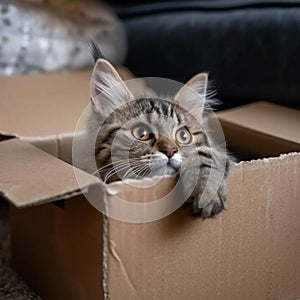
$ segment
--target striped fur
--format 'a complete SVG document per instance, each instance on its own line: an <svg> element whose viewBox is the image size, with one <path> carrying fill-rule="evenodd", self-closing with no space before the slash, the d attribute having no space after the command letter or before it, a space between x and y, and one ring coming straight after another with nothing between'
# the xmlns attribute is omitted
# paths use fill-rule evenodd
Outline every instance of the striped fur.
<svg viewBox="0 0 300 300"><path fill-rule="evenodd" d="M134 99L131 93L112 66L103 59L98 59L95 66L91 81L91 96L93 111L92 116L94 127L101 123L101 128L98 132L95 147L95 157L101 178L108 183L113 181L131 178L139 179L158 175L179 174L182 178L182 186L183 198L187 195L192 183L195 187L187 202L193 213L206 217L217 214L225 208L226 198L226 179L229 163L227 155L210 146L207 134L198 118L202 119L206 104L207 74L198 74L187 83L177 94L174 98L167 101L158 97ZM185 144L179 142L176 135L182 128L191 135L191 142ZM148 131L147 140L141 140L136 138L133 133L133 128L140 128L140 126ZM224 174L220 174L222 164L226 166ZM202 197L206 193L210 197Z"/></svg>

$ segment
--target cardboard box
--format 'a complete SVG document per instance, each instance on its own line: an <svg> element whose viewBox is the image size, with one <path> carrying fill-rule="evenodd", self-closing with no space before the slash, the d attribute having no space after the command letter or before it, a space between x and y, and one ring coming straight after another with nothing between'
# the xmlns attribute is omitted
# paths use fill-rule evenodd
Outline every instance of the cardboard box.
<svg viewBox="0 0 300 300"><path fill-rule="evenodd" d="M87 88L89 76L85 72L61 75L19 76L0 80L1 91L0 128L4 128L3 135L21 137L0 142L0 189L3 196L11 203L11 241L13 266L44 299L244 299L296 299L300 297L300 186L300 153L289 153L273 158L240 162L233 167L228 180L228 210L214 218L204 220L193 217L182 207L166 218L153 222L141 224L126 223L105 217L88 202L81 193L75 180L72 166L62 161L70 143L60 143L60 138L72 133L81 106L88 102ZM239 146L251 126L257 126L251 133L252 141L244 143L243 149L257 149L271 134L266 134L272 127L274 112L276 116L276 124L284 123L286 132L273 132L273 142L284 136L286 142L294 145L292 150L299 151L300 140L297 129L294 136L289 135L295 128L299 128L299 111L293 111L296 117L293 122L285 118L285 108L271 105L272 109L266 109L260 125L255 112L245 125L247 110L260 112L262 108L270 104L258 103L219 114L220 120L232 142ZM97 178L82 172L85 183L84 189L92 192L95 188L110 205L116 195L134 201L152 199L155 194L159 196L168 192L175 183L173 178L165 178L155 189L141 191L119 182L110 184L108 188L98 184ZM41 111L45 113L30 122L25 118L35 109L30 103L38 98ZM45 152L45 146L53 135L56 141L50 151L55 157ZM41 149L29 144L24 136L46 142L36 143ZM13 107L8 108L7 99L18 102L17 114ZM31 92L24 96L24 91L38 83L41 88L32 88ZM55 85L55 108L51 99L54 81ZM279 154L285 152L287 148L276 145ZM229 135L236 130L241 133L244 127L245 135ZM6 115L14 119L10 124L3 121ZM69 109L70 101L77 103L74 109ZM26 98L26 102L20 100L21 94ZM19 92L12 92L18 86ZM7 84L3 90L3 81ZM259 155L260 149L254 154Z"/></svg>
<svg viewBox="0 0 300 300"><path fill-rule="evenodd" d="M300 139L300 116L298 110L273 104L262 101L246 105L241 108L236 109L232 109L218 113L218 117L222 125L223 130L229 145L239 152L257 158L263 158L277 156L283 153L296 152L300 151L299 143Z"/></svg>

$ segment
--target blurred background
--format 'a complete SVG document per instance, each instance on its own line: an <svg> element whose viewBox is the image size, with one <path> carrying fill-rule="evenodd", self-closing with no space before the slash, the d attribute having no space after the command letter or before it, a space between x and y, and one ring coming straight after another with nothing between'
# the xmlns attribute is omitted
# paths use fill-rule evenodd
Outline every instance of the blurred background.
<svg viewBox="0 0 300 300"><path fill-rule="evenodd" d="M258 100L264 100L299 108L300 81L298 73L300 66L300 0L237 0L143 1L128 1L30 0L6 1L0 0L0 74L8 74L65 71L92 67L93 63L90 53L88 43L92 39L98 43L107 59L115 65L125 65L137 76L153 76L166 77L182 82L199 72L208 71L218 91L218 96L224 104L222 109Z"/></svg>

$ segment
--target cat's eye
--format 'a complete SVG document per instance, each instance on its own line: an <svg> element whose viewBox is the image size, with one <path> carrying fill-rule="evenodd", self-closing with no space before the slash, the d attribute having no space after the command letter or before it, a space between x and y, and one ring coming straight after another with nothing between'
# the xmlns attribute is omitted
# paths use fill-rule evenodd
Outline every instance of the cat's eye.
<svg viewBox="0 0 300 300"><path fill-rule="evenodd" d="M189 131L185 128L182 128L178 130L177 131L175 136L177 141L182 144L187 144L191 142L192 138L192 136Z"/></svg>
<svg viewBox="0 0 300 300"><path fill-rule="evenodd" d="M149 139L150 135L148 129L142 126L137 126L132 129L132 135L137 139L144 141Z"/></svg>

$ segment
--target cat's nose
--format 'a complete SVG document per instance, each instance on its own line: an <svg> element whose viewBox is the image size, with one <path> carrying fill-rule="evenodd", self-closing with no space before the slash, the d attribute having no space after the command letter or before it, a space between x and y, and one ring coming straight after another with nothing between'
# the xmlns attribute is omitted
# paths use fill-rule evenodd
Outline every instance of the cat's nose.
<svg viewBox="0 0 300 300"><path fill-rule="evenodd" d="M171 158L177 151L178 153L178 149L176 147L172 146L169 146L165 147L162 149L160 151L165 154L168 158Z"/></svg>

